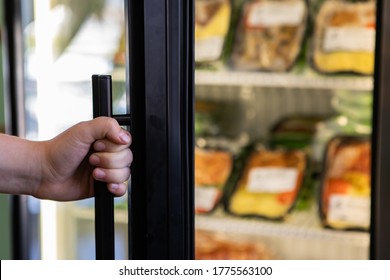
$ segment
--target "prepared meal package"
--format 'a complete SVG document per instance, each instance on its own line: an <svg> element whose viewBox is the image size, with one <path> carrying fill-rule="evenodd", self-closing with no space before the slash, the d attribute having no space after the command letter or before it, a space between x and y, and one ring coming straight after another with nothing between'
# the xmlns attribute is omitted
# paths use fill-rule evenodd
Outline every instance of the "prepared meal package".
<svg viewBox="0 0 390 280"><path fill-rule="evenodd" d="M236 30L232 57L233 67L246 70L259 70L280 72L291 69L295 62L300 52L305 34L308 12L307 3L303 0L254 0L250 1L246 1L242 8L241 17Z"/></svg>
<svg viewBox="0 0 390 280"><path fill-rule="evenodd" d="M327 148L325 158L325 169L321 187L320 208L320 212L323 223L326 227L337 229L356 229L367 230L370 225L370 201L371 187L370 183L371 177L371 149L370 140L367 138L347 136L348 137L338 136L330 141Z"/></svg>
<svg viewBox="0 0 390 280"><path fill-rule="evenodd" d="M212 211L219 203L222 197L225 185L231 173L233 166L233 155L229 151L220 149L205 149L197 147L195 149L195 213L207 213Z"/></svg>
<svg viewBox="0 0 390 280"><path fill-rule="evenodd" d="M271 219L279 220L285 218L289 211L293 208L305 178L307 166L307 158L305 153L300 150L285 151L281 150L268 150L264 148L254 149L249 155L245 162L244 167L234 187L230 192L230 195L225 207L228 212L236 215L245 216L256 216Z"/></svg>
<svg viewBox="0 0 390 280"><path fill-rule="evenodd" d="M317 125L326 118L325 116L319 115L304 115L299 114L295 115L286 116L277 121L271 128L270 133L270 144L272 148L302 149L308 149L316 132Z"/></svg>
<svg viewBox="0 0 390 280"><path fill-rule="evenodd" d="M227 34L229 30L232 8L230 0L195 0L195 62L199 63L206 62L213 62L219 60L222 54Z"/></svg>
<svg viewBox="0 0 390 280"><path fill-rule="evenodd" d="M195 259L198 260L269 260L275 258L274 254L261 242L257 241L248 241L247 239L241 238L235 234L227 234L198 230L195 231Z"/></svg>
<svg viewBox="0 0 390 280"><path fill-rule="evenodd" d="M355 2L330 0L323 3L316 17L314 40L313 61L315 68L321 72L326 73L350 72L369 75L373 73L374 67L375 34L376 20L376 6L375 1L368 1L364 2L360 1Z"/></svg>

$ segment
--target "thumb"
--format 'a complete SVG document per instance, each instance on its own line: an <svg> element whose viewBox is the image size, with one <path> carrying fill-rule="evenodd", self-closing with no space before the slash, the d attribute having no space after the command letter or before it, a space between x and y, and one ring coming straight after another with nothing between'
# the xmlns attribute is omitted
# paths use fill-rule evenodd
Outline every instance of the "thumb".
<svg viewBox="0 0 390 280"><path fill-rule="evenodd" d="M121 127L115 119L108 117L99 117L94 119L80 124L80 128L83 136L90 145L97 140L104 139L106 138L113 142L117 144L128 145L131 143L131 137L129 133L125 130L121 128Z"/></svg>

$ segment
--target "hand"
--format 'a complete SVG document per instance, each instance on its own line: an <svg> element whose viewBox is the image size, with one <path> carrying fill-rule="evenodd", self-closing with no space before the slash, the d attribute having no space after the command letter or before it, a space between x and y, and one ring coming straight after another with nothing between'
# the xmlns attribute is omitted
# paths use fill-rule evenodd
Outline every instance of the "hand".
<svg viewBox="0 0 390 280"><path fill-rule="evenodd" d="M122 129L114 119L105 117L100 117L93 120L77 124L51 140L43 142L43 150L42 179L41 183L33 193L34 197L63 201L75 200L92 197L94 193L93 183L93 179L106 182L109 190L116 196L125 195L127 188L126 182L130 175L130 166L133 158L129 147L131 143L131 136L126 130Z"/></svg>

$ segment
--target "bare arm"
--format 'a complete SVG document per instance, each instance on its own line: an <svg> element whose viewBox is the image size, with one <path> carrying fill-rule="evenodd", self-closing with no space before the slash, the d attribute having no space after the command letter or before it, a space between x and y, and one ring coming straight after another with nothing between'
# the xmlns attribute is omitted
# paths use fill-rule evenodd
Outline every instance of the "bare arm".
<svg viewBox="0 0 390 280"><path fill-rule="evenodd" d="M117 196L123 195L126 191L126 181L130 174L130 165L132 161L132 154L129 148L131 141L131 137L129 133L121 128L115 120L108 118L103 117L80 123L70 128L51 140L38 142L0 134L0 192L12 194L23 194L32 195L38 198L65 201L82 199L93 196L93 178L107 183L108 189ZM92 146L95 152L91 153Z"/></svg>

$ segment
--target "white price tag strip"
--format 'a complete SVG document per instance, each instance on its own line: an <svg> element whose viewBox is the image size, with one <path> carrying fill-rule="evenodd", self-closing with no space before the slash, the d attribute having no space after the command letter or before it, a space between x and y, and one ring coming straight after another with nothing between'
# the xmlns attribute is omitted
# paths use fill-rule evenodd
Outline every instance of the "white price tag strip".
<svg viewBox="0 0 390 280"><path fill-rule="evenodd" d="M327 27L325 31L323 43L323 47L324 51L328 52L341 51L358 51L373 52L375 48L375 29L371 28L351 27Z"/></svg>
<svg viewBox="0 0 390 280"><path fill-rule="evenodd" d="M249 192L262 192L273 193L286 192L293 191L297 183L298 175L298 170L295 168L269 167L256 167L258 168L253 168L249 171L248 180L248 185L247 187Z"/></svg>
<svg viewBox="0 0 390 280"><path fill-rule="evenodd" d="M260 2L253 5L249 13L247 21L248 25L254 27L258 26L261 27L268 27L284 25L290 26L296 26L302 23L305 13L305 5L303 1L274 1L272 2Z"/></svg>
<svg viewBox="0 0 390 280"><path fill-rule="evenodd" d="M207 212L211 210L213 208L221 193L216 187L210 187L196 186L195 189L195 207L196 209L200 209Z"/></svg>
<svg viewBox="0 0 390 280"><path fill-rule="evenodd" d="M344 195L331 195L329 201L329 205L328 222L342 222L350 225L355 226L369 227L370 221L370 197L355 197Z"/></svg>

